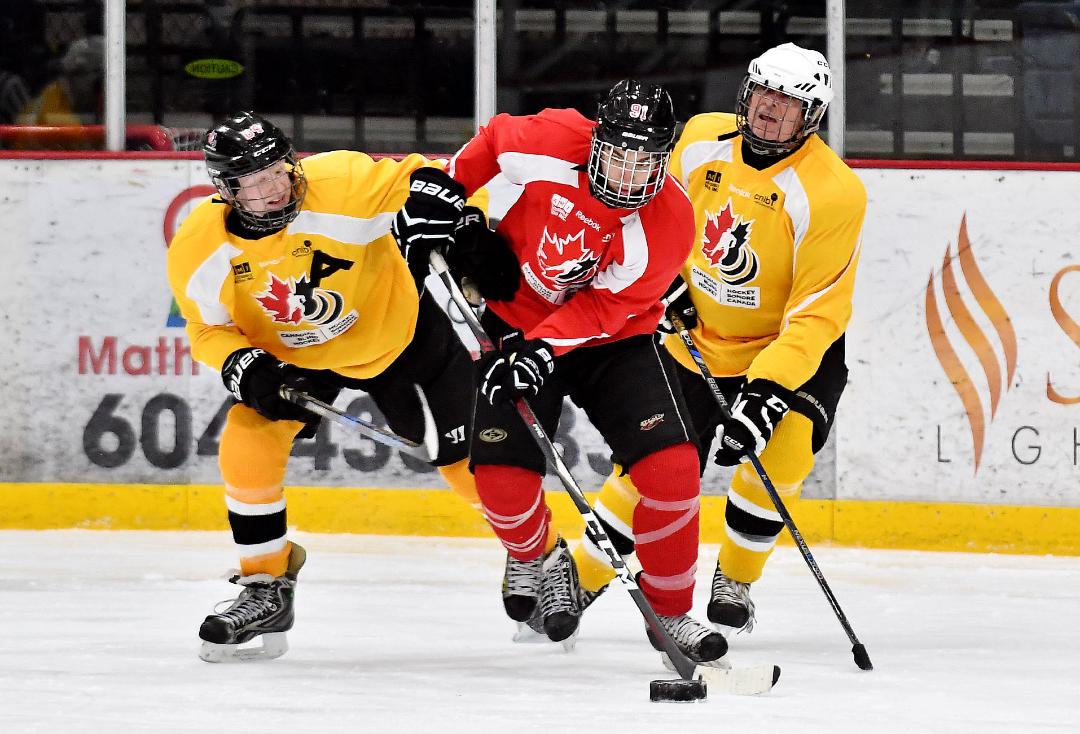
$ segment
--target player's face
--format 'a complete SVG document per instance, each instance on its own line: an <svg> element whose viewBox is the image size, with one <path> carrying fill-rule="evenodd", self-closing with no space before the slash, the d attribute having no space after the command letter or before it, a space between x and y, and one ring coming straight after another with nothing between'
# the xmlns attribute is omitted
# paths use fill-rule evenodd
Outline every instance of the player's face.
<svg viewBox="0 0 1080 734"><path fill-rule="evenodd" d="M292 180L288 167L284 161L279 161L266 169L237 178L238 190L235 195L236 202L253 214L262 214L278 210L286 206L292 200Z"/></svg>
<svg viewBox="0 0 1080 734"><path fill-rule="evenodd" d="M748 106L747 119L755 136L768 141L781 142L791 140L802 128L804 116L804 103L780 91L758 86L751 92Z"/></svg>
<svg viewBox="0 0 1080 734"><path fill-rule="evenodd" d="M639 151L630 151L620 148L610 147L601 154L599 166L605 181L605 187L611 192L620 196L626 196L640 193L653 176L660 163L659 156L654 153Z"/></svg>

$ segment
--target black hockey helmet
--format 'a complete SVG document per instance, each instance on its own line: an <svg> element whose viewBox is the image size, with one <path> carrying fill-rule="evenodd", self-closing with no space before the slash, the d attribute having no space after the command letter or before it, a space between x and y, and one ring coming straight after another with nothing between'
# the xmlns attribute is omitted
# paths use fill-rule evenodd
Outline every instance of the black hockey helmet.
<svg viewBox="0 0 1080 734"><path fill-rule="evenodd" d="M245 225L257 231L271 232L280 230L297 216L306 193L306 180L291 141L278 127L264 118L249 112L242 112L229 117L207 132L202 146L209 177L224 201L232 206ZM265 201L284 195L274 178L288 176L291 195L282 206ZM257 174L268 172L261 180ZM254 179L242 180L253 175Z"/></svg>
<svg viewBox="0 0 1080 734"><path fill-rule="evenodd" d="M622 80L613 87L599 107L588 167L590 186L593 196L609 206L620 208L639 208L656 195L663 186L671 150L674 146L676 124L673 105L669 94L663 87L634 80Z"/></svg>

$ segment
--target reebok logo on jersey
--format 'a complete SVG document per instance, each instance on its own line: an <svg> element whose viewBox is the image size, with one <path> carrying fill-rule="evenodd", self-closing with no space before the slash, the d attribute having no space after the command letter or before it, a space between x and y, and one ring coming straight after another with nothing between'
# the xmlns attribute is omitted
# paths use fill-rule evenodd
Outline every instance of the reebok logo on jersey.
<svg viewBox="0 0 1080 734"><path fill-rule="evenodd" d="M568 216L574 209L574 205L572 201L558 194L553 194L551 200L551 214L557 217L563 221L566 221Z"/></svg>
<svg viewBox="0 0 1080 734"><path fill-rule="evenodd" d="M733 213L730 197L723 209L715 213L706 211L706 220L702 235L701 245L703 254L713 269L719 272L720 278L729 285L741 286L755 279L759 270L758 257L749 244L750 237L754 220L748 220Z"/></svg>

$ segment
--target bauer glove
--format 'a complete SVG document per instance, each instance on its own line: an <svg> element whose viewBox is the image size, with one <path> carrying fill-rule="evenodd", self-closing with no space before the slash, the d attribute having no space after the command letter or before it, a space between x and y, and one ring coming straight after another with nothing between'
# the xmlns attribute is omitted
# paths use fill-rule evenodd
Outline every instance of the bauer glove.
<svg viewBox="0 0 1080 734"><path fill-rule="evenodd" d="M391 231L415 281L419 292L423 293L425 280L429 272L429 255L432 250L444 250L453 244L455 228L460 218L466 200L464 187L439 168L423 167L414 171L410 177L410 192L407 200L392 222Z"/></svg>
<svg viewBox="0 0 1080 734"><path fill-rule="evenodd" d="M310 372L289 363L281 361L263 349L251 347L237 350L226 359L221 374L226 387L238 401L251 408L268 420L290 420L303 422L307 424L298 437L309 438L313 436L320 419L302 407L287 400L280 395L281 387L288 387L301 391L330 403L336 398L339 389L315 382Z"/></svg>

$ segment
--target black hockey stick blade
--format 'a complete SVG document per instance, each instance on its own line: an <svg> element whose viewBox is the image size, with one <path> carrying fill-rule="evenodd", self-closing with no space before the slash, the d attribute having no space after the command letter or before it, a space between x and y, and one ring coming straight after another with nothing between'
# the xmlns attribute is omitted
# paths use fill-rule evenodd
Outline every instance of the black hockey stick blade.
<svg viewBox="0 0 1080 734"><path fill-rule="evenodd" d="M857 665L862 670L869 671L873 670L873 665L869 657L865 647L862 643L857 643L853 645L852 651L854 659Z"/></svg>
<svg viewBox="0 0 1080 734"><path fill-rule="evenodd" d="M438 433L427 400L419 386L413 385L419 399L424 420L424 434L423 443L419 444L401 437L390 431L351 415L304 392L283 386L279 392L283 398L306 409L314 414L354 431L377 442L427 462L435 461L438 451Z"/></svg>

